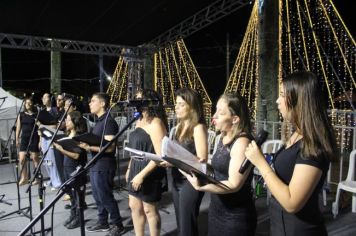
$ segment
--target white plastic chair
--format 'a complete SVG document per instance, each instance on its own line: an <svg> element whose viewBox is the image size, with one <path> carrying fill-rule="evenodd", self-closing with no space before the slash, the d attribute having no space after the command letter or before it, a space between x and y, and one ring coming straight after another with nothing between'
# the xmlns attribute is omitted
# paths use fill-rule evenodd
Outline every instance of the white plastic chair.
<svg viewBox="0 0 356 236"><path fill-rule="evenodd" d="M356 214L356 188L355 173L355 169L356 149L350 153L349 164L348 172L346 180L339 182L338 186L337 191L335 202L332 203L332 211L334 218L337 216L339 209L339 205L340 191L342 190L346 191L351 192L353 193L352 198L352 212Z"/></svg>
<svg viewBox="0 0 356 236"><path fill-rule="evenodd" d="M118 125L118 129L120 132L127 123L127 118L124 116L117 116L119 117L115 117L115 119L114 119ZM125 134L118 138L118 142L122 142L125 138L125 137L127 134L127 132L125 131L126 134Z"/></svg>
<svg viewBox="0 0 356 236"><path fill-rule="evenodd" d="M210 151L214 141L214 139L216 135L215 131L209 129L208 132L208 154L210 154Z"/></svg>
<svg viewBox="0 0 356 236"><path fill-rule="evenodd" d="M273 154L277 152L281 147L283 144L282 140L269 140L264 143L263 142L262 148L262 152L265 154L270 153L268 154Z"/></svg>
<svg viewBox="0 0 356 236"><path fill-rule="evenodd" d="M281 148L283 144L282 140L269 140L265 142L264 142L261 147L263 155L264 154L274 154ZM255 176L252 180L252 185L254 189L256 185L256 178L259 178L261 175L258 169L254 167L253 172ZM271 193L267 187L266 200L266 204L269 205L269 201L271 197Z"/></svg>
<svg viewBox="0 0 356 236"><path fill-rule="evenodd" d="M221 134L220 134L216 136L215 135L213 150L211 154L210 153L209 151L208 158L208 163L211 164L211 160L217 149L221 136Z"/></svg>
<svg viewBox="0 0 356 236"><path fill-rule="evenodd" d="M172 127L169 133L169 139L173 139L173 137L176 131L176 126Z"/></svg>
<svg viewBox="0 0 356 236"><path fill-rule="evenodd" d="M125 156L124 153L125 155L125 148L129 142L129 138L130 134L135 128L135 124L132 124L130 128L125 131L126 135L125 133L126 138L123 140L122 147L122 158L126 157Z"/></svg>

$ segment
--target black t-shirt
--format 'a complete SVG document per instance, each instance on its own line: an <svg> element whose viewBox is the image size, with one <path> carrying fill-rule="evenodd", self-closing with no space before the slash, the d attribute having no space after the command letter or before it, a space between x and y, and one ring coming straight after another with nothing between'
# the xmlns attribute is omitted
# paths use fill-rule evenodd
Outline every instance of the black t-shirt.
<svg viewBox="0 0 356 236"><path fill-rule="evenodd" d="M323 156L319 156L313 159L309 159L305 157L302 157L301 150L302 139L287 149L283 146L277 153L275 158L274 165L275 171L277 175L285 184L289 185L293 174L294 168L296 164L304 164L313 166L320 169L322 171L322 175L318 183L311 196L308 200L303 208L299 212L295 213L296 217L306 223L315 224L319 224L323 221L321 213L319 207L318 199L318 195L322 188L328 171L329 165L329 160Z"/></svg>
<svg viewBox="0 0 356 236"><path fill-rule="evenodd" d="M107 112L100 117L98 119L92 131L92 133L101 137L104 131L104 125L105 127L105 135L116 135L118 132L118 126L116 122L111 116L109 113L105 126L105 119L107 115ZM99 158L95 164L91 169L93 171L99 171L116 170L116 168L115 149L114 151L110 153L106 152L100 157ZM92 152L93 157L97 154L96 152Z"/></svg>
<svg viewBox="0 0 356 236"><path fill-rule="evenodd" d="M47 112L48 112L53 116L57 118L57 120L59 116L58 111L56 107L51 107L48 111L46 108Z"/></svg>

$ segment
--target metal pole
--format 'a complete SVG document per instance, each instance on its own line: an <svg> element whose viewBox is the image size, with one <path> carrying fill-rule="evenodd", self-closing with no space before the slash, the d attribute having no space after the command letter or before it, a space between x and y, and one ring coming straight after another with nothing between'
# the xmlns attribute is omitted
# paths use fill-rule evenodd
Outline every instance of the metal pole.
<svg viewBox="0 0 356 236"><path fill-rule="evenodd" d="M2 72L2 49L0 46L0 87L3 87Z"/></svg>
<svg viewBox="0 0 356 236"><path fill-rule="evenodd" d="M103 56L101 53L99 56L99 80L100 88L100 92L103 92L104 90L103 85L104 87L104 77L103 62Z"/></svg>

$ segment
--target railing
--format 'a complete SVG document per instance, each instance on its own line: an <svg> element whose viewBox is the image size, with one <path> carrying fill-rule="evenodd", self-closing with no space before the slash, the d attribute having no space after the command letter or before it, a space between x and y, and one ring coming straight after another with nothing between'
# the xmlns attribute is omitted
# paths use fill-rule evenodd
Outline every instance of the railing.
<svg viewBox="0 0 356 236"><path fill-rule="evenodd" d="M343 125L334 125L338 148L340 151L339 181L341 180L343 175L343 171L344 157L348 157L348 156L351 151L356 149L356 125L354 120L356 116L355 112L343 112L345 113L336 112L337 116L337 120L340 120L339 116L343 116L347 117L349 126ZM13 134L9 143L12 144L7 147L4 147L9 136L12 127L11 127L14 123L14 119L0 119L0 135L1 133L0 151L6 148L11 160L12 153L15 148L13 147L14 141L14 134ZM261 128L271 131L270 132L268 139L281 139L281 130L282 122L266 121L252 121L254 133ZM133 111L118 112L112 112L113 117L126 117L126 121L131 120L133 115ZM171 113L167 114L169 130L176 125L176 118L174 112L169 112ZM94 124L90 118L90 114L82 114L86 118L88 127L92 127ZM208 127L213 130L213 127L210 127L211 123L209 117L208 122ZM335 121L335 115L334 118Z"/></svg>

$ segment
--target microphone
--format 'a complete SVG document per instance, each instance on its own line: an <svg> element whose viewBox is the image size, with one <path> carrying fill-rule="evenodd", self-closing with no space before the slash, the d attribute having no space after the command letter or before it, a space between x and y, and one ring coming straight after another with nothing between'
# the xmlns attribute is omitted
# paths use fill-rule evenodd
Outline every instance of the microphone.
<svg viewBox="0 0 356 236"><path fill-rule="evenodd" d="M268 136L268 132L263 129L261 129L258 133L255 139L257 145L260 146L265 142ZM247 159L245 157L245 159L241 165L239 171L240 174L243 174L248 168L251 164L251 162Z"/></svg>
<svg viewBox="0 0 356 236"><path fill-rule="evenodd" d="M0 97L0 99L6 100L4 99L8 98L8 96L3 96L5 97Z"/></svg>
<svg viewBox="0 0 356 236"><path fill-rule="evenodd" d="M34 108L35 106L38 112L42 111L44 107L42 106L44 105L36 104L35 103Z"/></svg>
<svg viewBox="0 0 356 236"><path fill-rule="evenodd" d="M118 105L122 105L126 107L149 107L158 106L160 102L159 100L155 99L140 99L136 100L131 100L121 101L117 102Z"/></svg>

